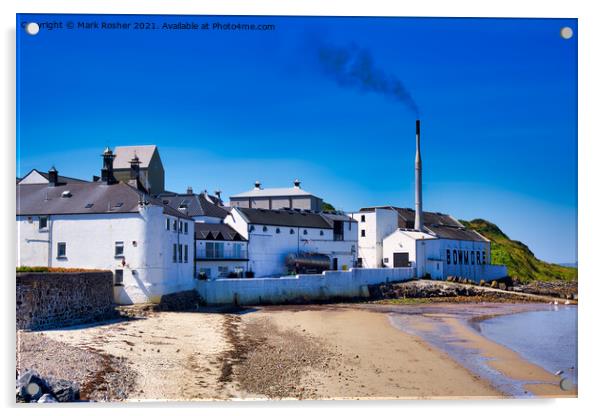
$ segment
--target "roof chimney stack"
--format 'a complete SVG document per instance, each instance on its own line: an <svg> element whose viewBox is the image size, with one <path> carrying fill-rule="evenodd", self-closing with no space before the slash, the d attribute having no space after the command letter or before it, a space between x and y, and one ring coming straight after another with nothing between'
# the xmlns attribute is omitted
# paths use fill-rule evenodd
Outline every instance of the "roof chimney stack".
<svg viewBox="0 0 602 416"><path fill-rule="evenodd" d="M422 165L420 149L420 120L416 120L416 146L415 169L415 214L414 229L419 231L423 231L422 210Z"/></svg>
<svg viewBox="0 0 602 416"><path fill-rule="evenodd" d="M261 188L261 184L259 180L258 179L255 183L255 188L256 190L260 190Z"/></svg>
<svg viewBox="0 0 602 416"><path fill-rule="evenodd" d="M134 153L134 157L129 161L130 165L130 179L136 180L139 179L140 171L140 165L141 163L139 159L136 154L137 153Z"/></svg>
<svg viewBox="0 0 602 416"><path fill-rule="evenodd" d="M191 195L193 194L193 188L190 186L188 186L186 192L186 194Z"/></svg>
<svg viewBox="0 0 602 416"><path fill-rule="evenodd" d="M117 183L117 181L114 176L113 163L115 156L108 146L102 154L103 160L103 167L101 170L101 181L107 185L111 185Z"/></svg>
<svg viewBox="0 0 602 416"><path fill-rule="evenodd" d="M52 166L50 170L48 172L48 186L52 187L57 186L58 182L58 172L54 166Z"/></svg>
<svg viewBox="0 0 602 416"><path fill-rule="evenodd" d="M294 187L296 188L300 188L300 185L301 183L299 179L295 179L294 182Z"/></svg>

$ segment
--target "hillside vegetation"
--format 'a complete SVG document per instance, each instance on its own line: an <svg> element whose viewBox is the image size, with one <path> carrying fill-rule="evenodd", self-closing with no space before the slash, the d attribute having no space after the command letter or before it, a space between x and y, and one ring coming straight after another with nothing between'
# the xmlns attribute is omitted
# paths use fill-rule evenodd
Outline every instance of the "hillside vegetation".
<svg viewBox="0 0 602 416"><path fill-rule="evenodd" d="M482 219L475 219L471 221L460 220L463 225L480 233L491 241L491 264L503 264L507 266L509 276L524 282L536 280L542 281L559 280L571 281L577 279L578 272L577 268L566 267L545 262L536 258L528 246L519 241L512 240L506 235L494 224Z"/></svg>

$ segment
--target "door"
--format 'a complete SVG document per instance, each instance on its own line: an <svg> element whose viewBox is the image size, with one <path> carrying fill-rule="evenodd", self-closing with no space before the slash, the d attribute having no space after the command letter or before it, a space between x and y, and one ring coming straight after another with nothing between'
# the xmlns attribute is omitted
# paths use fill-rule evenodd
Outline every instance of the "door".
<svg viewBox="0 0 602 416"><path fill-rule="evenodd" d="M338 270L338 258L333 258L332 263L332 270Z"/></svg>
<svg viewBox="0 0 602 416"><path fill-rule="evenodd" d="M408 267L410 266L409 261L409 253L405 252L401 252L403 253L393 253L393 266L394 268L403 267Z"/></svg>

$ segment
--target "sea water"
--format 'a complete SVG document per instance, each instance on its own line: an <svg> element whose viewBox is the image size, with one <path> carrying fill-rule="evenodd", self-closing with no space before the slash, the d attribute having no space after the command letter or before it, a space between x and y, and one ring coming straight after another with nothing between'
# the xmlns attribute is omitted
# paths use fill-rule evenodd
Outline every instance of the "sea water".
<svg viewBox="0 0 602 416"><path fill-rule="evenodd" d="M533 311L500 316L478 322L478 328L484 336L515 351L528 360L542 367L552 373L562 371L564 377L570 377L573 383L577 384L577 306L551 305L548 310Z"/></svg>

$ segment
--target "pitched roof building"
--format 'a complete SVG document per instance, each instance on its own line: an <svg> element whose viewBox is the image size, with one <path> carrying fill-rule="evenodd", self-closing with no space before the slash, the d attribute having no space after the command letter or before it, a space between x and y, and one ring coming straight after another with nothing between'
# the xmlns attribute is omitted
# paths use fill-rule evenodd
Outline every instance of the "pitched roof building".
<svg viewBox="0 0 602 416"><path fill-rule="evenodd" d="M254 188L248 191L234 195L230 197L230 206L233 207L266 209L275 210L284 208L320 211L322 207L323 200L320 198L304 190L300 186L301 182L297 179L293 184L294 186L290 188L262 188L259 181L256 182Z"/></svg>
<svg viewBox="0 0 602 416"><path fill-rule="evenodd" d="M115 157L113 165L114 173L115 178L119 181L128 182L131 178L131 167L134 160L139 166L139 180L151 195L156 195L165 191L165 173L157 145L140 145L138 146L117 146L114 151Z"/></svg>

